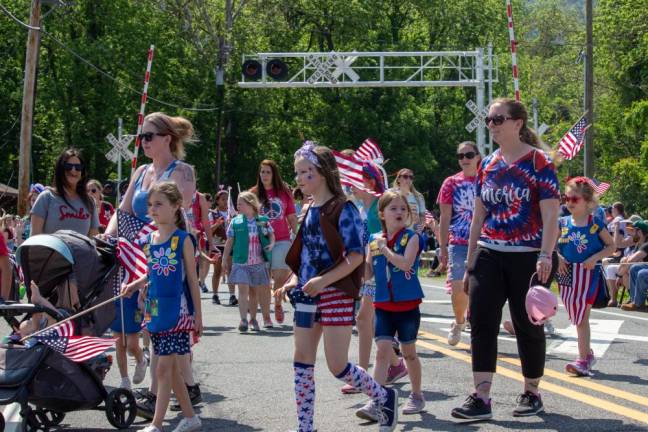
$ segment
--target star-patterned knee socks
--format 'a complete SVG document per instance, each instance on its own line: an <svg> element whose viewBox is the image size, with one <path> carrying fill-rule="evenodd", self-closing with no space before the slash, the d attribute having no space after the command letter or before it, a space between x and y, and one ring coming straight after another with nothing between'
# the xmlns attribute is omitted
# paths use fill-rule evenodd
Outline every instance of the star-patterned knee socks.
<svg viewBox="0 0 648 432"><path fill-rule="evenodd" d="M335 377L364 393L374 400L378 404L383 405L387 399L387 392L385 388L373 379L373 377L360 367L351 363L348 363L344 371Z"/></svg>
<svg viewBox="0 0 648 432"><path fill-rule="evenodd" d="M294 371L295 375L294 379L297 414L299 425L298 432L309 432L313 431L313 421L314 413L315 393L314 366L296 362L294 364Z"/></svg>

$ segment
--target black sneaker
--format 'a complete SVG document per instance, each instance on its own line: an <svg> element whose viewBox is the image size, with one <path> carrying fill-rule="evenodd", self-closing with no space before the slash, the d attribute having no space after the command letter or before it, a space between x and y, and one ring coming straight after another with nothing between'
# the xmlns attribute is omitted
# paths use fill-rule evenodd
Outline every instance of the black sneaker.
<svg viewBox="0 0 648 432"><path fill-rule="evenodd" d="M200 389L198 383L193 386L186 386L189 394L190 399L192 406L196 406L198 404L202 402L202 398ZM171 406L171 411L180 411L181 409L180 404L176 403Z"/></svg>
<svg viewBox="0 0 648 432"><path fill-rule="evenodd" d="M215 293L212 297L212 303L215 304L220 305L221 303L218 295L216 294Z"/></svg>
<svg viewBox="0 0 648 432"><path fill-rule="evenodd" d="M231 295L229 299L229 306L236 306L238 305L238 301L235 295Z"/></svg>
<svg viewBox="0 0 648 432"><path fill-rule="evenodd" d="M518 396L517 401L517 407L513 411L513 415L517 417L531 416L536 415L544 411L544 407L540 395L536 395L529 391L526 392Z"/></svg>
<svg viewBox="0 0 648 432"><path fill-rule="evenodd" d="M394 388L385 388L387 392L387 400L384 405L380 406L378 414L380 427L379 428L379 432L390 432L394 430L398 421L398 390Z"/></svg>
<svg viewBox="0 0 648 432"><path fill-rule="evenodd" d="M202 293L208 293L209 290L204 282L199 282L199 285L201 289Z"/></svg>
<svg viewBox="0 0 648 432"><path fill-rule="evenodd" d="M490 399L488 403L486 403L475 394L470 394L462 406L452 410L451 415L456 418L471 420L486 420L492 418L492 413Z"/></svg>
<svg viewBox="0 0 648 432"><path fill-rule="evenodd" d="M148 420L152 420L154 416L156 400L156 396L149 392L146 394L142 394L142 398L138 399L136 403L137 411L137 415L144 418Z"/></svg>

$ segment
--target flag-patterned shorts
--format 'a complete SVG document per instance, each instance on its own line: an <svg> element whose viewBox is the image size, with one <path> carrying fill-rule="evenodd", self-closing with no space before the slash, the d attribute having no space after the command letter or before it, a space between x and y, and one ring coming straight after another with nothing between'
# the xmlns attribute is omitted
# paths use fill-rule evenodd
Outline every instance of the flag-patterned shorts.
<svg viewBox="0 0 648 432"><path fill-rule="evenodd" d="M328 287L323 290L317 298L312 298L305 294L300 288L296 288L291 291L289 295L292 304L295 310L293 318L296 327L308 328L312 328L314 323L318 323L322 326L352 326L355 322L355 299L349 296L345 293L333 287Z"/></svg>

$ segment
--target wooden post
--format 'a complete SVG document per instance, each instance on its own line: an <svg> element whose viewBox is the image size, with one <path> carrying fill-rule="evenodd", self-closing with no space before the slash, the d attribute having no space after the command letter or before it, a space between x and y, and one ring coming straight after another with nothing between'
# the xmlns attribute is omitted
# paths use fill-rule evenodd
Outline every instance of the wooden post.
<svg viewBox="0 0 648 432"><path fill-rule="evenodd" d="M33 117L37 69L40 41L40 30L30 29L28 35L25 65L23 99L22 106L20 140L19 180L18 213L23 217L27 212L27 197L29 192L31 155L31 149ZM40 28L41 0L32 0L30 16L30 26Z"/></svg>

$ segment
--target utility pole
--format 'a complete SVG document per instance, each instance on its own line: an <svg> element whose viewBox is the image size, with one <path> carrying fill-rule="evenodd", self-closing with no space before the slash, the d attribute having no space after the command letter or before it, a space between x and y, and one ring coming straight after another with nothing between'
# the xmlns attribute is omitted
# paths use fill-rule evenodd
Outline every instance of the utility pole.
<svg viewBox="0 0 648 432"><path fill-rule="evenodd" d="M224 114L225 94L225 87L224 83L225 67L229 58L229 39L233 25L234 18L233 11L232 0L225 0L225 31L218 37L219 51L219 56L217 65L215 70L216 98L218 106L217 119L216 142L216 182L215 189L218 190L221 183L222 135L222 126Z"/></svg>
<svg viewBox="0 0 648 432"><path fill-rule="evenodd" d="M21 119L19 167L19 180L18 211L19 215L24 216L27 212L27 197L29 192L30 176L31 152L33 117L38 59L40 44L40 34L41 0L32 0L30 16L30 25L33 29L29 29L26 50L23 95Z"/></svg>
<svg viewBox="0 0 648 432"><path fill-rule="evenodd" d="M585 109L587 113L588 124L593 124L594 118L593 95L593 1L591 0L586 0L585 6L586 22L586 47L585 70ZM586 133L585 137L584 160L584 175L591 178L594 174L594 153L593 128L589 128Z"/></svg>

